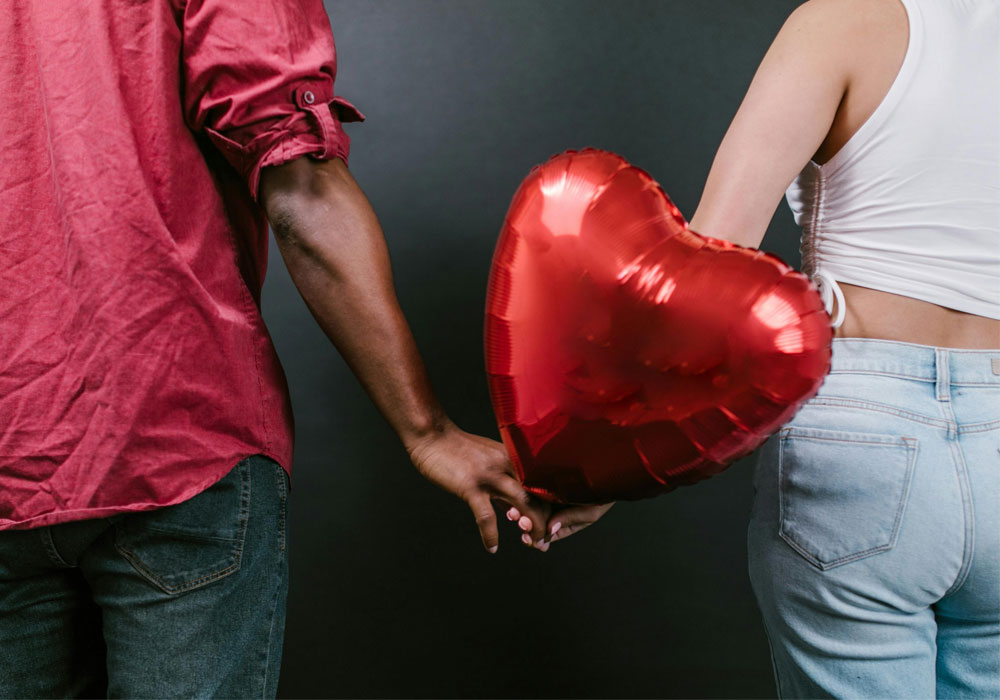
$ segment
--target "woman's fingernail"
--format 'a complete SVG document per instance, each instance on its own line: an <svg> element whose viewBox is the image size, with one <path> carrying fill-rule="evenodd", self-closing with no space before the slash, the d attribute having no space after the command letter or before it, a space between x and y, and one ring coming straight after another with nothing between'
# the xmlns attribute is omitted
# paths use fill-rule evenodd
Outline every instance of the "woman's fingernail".
<svg viewBox="0 0 1000 700"><path fill-rule="evenodd" d="M553 536L554 535L560 530L562 526L561 522L555 522L551 527L550 532Z"/></svg>
<svg viewBox="0 0 1000 700"><path fill-rule="evenodd" d="M521 538L522 542L526 545L531 545L532 541L532 540L529 534L523 534Z"/></svg>
<svg viewBox="0 0 1000 700"><path fill-rule="evenodd" d="M544 552L548 552L550 545L551 547L550 543L545 543L541 548L540 546L540 551Z"/></svg>
<svg viewBox="0 0 1000 700"><path fill-rule="evenodd" d="M539 540L535 542L535 546L540 549L542 548L545 543L545 541L543 540Z"/></svg>
<svg viewBox="0 0 1000 700"><path fill-rule="evenodd" d="M527 516L522 516L518 522L519 527L524 531L529 531L532 526L531 520Z"/></svg>
<svg viewBox="0 0 1000 700"><path fill-rule="evenodd" d="M498 545L494 545L488 549L489 553L494 554L498 551Z"/></svg>
<svg viewBox="0 0 1000 700"><path fill-rule="evenodd" d="M506 516L508 520L513 521L517 518L517 514L516 516L517 511L513 508L512 508L507 511Z"/></svg>

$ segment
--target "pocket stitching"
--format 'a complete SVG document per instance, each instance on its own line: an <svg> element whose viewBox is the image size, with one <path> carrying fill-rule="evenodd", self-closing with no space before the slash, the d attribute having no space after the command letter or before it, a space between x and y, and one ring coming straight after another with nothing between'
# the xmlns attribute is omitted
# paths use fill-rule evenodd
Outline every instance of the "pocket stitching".
<svg viewBox="0 0 1000 700"><path fill-rule="evenodd" d="M856 399L833 396L817 396L809 401L809 405L845 408L888 414L913 422L945 428L949 427L948 421L938 418L923 415L900 409L890 405Z"/></svg>
<svg viewBox="0 0 1000 700"><path fill-rule="evenodd" d="M237 525L237 536L227 565L222 569L202 576L196 579L177 585L167 584L164 579L146 566L138 555L128 549L116 539L115 547L143 577L166 593L172 595L189 591L220 579L240 569L241 565L249 512L251 487L248 461L244 460L238 465L241 482L241 499ZM176 536L179 534L155 528L143 528ZM206 537L205 539L229 541L223 538Z"/></svg>
<svg viewBox="0 0 1000 700"><path fill-rule="evenodd" d="M914 437L891 437L887 442L859 440L847 440L842 438L822 437L798 434L793 436L797 439L810 439L818 441L835 441L853 444L871 444L885 446L902 445L907 450L907 461L902 491L892 526L892 533L889 542L857 552L826 562L822 562L798 543L792 539L792 535L785 530L785 501L783 485L783 456L786 440L795 430L794 426L782 429L779 443L778 466L778 481L779 537L811 564L824 571L892 549L898 540L902 520L908 501L919 444L919 440Z"/></svg>

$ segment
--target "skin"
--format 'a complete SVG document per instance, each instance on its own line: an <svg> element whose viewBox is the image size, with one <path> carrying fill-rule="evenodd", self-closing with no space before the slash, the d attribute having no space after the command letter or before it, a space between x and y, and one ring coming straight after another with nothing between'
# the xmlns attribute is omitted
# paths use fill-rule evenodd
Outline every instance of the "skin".
<svg viewBox="0 0 1000 700"><path fill-rule="evenodd" d="M261 175L260 199L275 232L276 241L292 279L317 322L332 341L404 445L415 468L431 482L464 500L472 511L485 549L495 554L499 539L493 500L517 508L522 527L531 543L543 544L549 506L532 500L520 485L501 443L465 432L449 419L435 396L411 332L396 298L384 235L369 202L342 161L301 158L279 166L265 168Z"/></svg>
<svg viewBox="0 0 1000 700"><path fill-rule="evenodd" d="M690 223L692 230L749 247L758 248L785 190L810 159L821 165L837 153L880 104L900 69L908 43L907 15L899 0L810 0L795 10L783 26L765 56L717 152L698 207ZM846 304L845 320L834 336L876 338L943 347L986 349L1000 348L1000 321L949 309L912 298L842 283ZM563 523L558 531L563 538L584 528L603 515L611 505L571 509L554 514L547 528ZM508 518L519 516L515 508Z"/></svg>

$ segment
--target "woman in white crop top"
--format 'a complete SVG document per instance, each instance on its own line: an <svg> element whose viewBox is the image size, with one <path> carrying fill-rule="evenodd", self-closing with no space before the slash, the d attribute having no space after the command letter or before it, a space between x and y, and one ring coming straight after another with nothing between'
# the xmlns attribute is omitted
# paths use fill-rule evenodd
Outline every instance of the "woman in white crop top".
<svg viewBox="0 0 1000 700"><path fill-rule="evenodd" d="M1000 697L1000 125L1000 23L997 0L809 0L792 14L766 54L715 158L691 229L757 248L784 193L802 230L803 269L819 284L836 328L831 371L817 396L760 449L748 542L750 575L769 638L778 690L781 697ZM570 508L551 516L552 541L584 528L605 513L608 505Z"/></svg>
<svg viewBox="0 0 1000 700"><path fill-rule="evenodd" d="M816 398L760 450L748 542L751 579L771 645L778 691L782 697L1000 697L1000 127L1000 23L996 0L811 0L792 14L766 55L719 149L691 228L748 246L758 246L784 193L802 230L803 269L820 287L836 326L832 370Z"/></svg>

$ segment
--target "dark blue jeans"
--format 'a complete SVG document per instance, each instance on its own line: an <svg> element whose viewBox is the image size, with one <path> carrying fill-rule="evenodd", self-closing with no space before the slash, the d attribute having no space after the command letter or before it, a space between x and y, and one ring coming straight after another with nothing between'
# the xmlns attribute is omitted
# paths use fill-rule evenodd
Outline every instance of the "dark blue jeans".
<svg viewBox="0 0 1000 700"><path fill-rule="evenodd" d="M184 503L155 510L35 529L0 532L0 698L104 696L138 698L275 697L281 657L287 592L286 509L288 482L284 470L271 459L258 455L244 459L216 484Z"/></svg>

